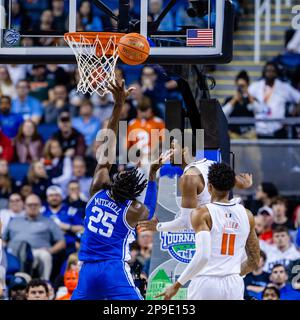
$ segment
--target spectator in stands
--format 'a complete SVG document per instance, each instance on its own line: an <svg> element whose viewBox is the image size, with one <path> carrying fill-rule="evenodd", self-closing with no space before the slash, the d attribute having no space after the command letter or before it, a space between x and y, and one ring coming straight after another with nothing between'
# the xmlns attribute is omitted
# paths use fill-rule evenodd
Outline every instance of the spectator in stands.
<svg viewBox="0 0 300 320"><path fill-rule="evenodd" d="M295 230L295 226L293 222L287 217L287 200L284 198L279 196L275 198L274 198L271 204L271 208L273 212L273 220L272 229L274 229L278 226L284 226L286 227L290 230Z"/></svg>
<svg viewBox="0 0 300 320"><path fill-rule="evenodd" d="M85 141L83 135L76 130L77 129L72 128L71 117L69 112L64 111L59 115L58 122L59 131L54 134L53 137L55 139L59 142L64 154L71 157L78 156L85 156L86 146Z"/></svg>
<svg viewBox="0 0 300 320"><path fill-rule="evenodd" d="M54 19L52 11L47 9L42 12L39 23L36 27L36 30L44 32L50 31L54 31L55 30L54 25ZM38 39L38 45L43 46L50 46L54 45L56 40L55 38L47 37L41 37L39 38Z"/></svg>
<svg viewBox="0 0 300 320"><path fill-rule="evenodd" d="M64 0L52 0L52 13L54 18L53 23L54 26L56 31L61 31L65 32L66 30L66 25L67 17L64 8Z"/></svg>
<svg viewBox="0 0 300 320"><path fill-rule="evenodd" d="M30 95L35 98L42 102L49 100L48 99L48 92L49 88L53 87L54 83L54 79L48 79L47 77L46 66L41 64L36 64L32 66L32 68L31 72L28 78L28 80L30 84Z"/></svg>
<svg viewBox="0 0 300 320"><path fill-rule="evenodd" d="M26 300L26 291L27 283L25 279L23 277L19 276L15 276L10 280L8 288L8 296L9 300L15 300L13 301L20 300Z"/></svg>
<svg viewBox="0 0 300 320"><path fill-rule="evenodd" d="M57 300L70 300L74 290L76 289L78 282L78 271L72 270L67 270L64 275L64 284L67 289L67 294L63 296L56 299Z"/></svg>
<svg viewBox="0 0 300 320"><path fill-rule="evenodd" d="M30 163L33 161L39 160L41 158L43 150L43 144L42 139L38 133L36 124L30 119L24 121L24 123L20 127L17 135L14 141L15 147L15 155L17 162L22 163Z"/></svg>
<svg viewBox="0 0 300 320"><path fill-rule="evenodd" d="M152 20L153 21L155 21L157 19L161 12L163 8L163 1L161 0L150 0L149 5L149 14ZM172 15L172 13L168 13L163 20L160 25L159 28L160 31L174 31L174 19Z"/></svg>
<svg viewBox="0 0 300 320"><path fill-rule="evenodd" d="M143 67L141 77L141 82L143 94L150 98L153 104L153 108L159 117L163 117L165 110L165 100L167 96L167 90L164 82L159 81L158 74L155 68L151 66L147 65Z"/></svg>
<svg viewBox="0 0 300 320"><path fill-rule="evenodd" d="M262 215L258 215L254 217L255 221L255 230L257 235L259 239L260 247L264 252L268 253L271 248L271 245L266 241L262 239L262 235L264 234L265 228L265 217Z"/></svg>
<svg viewBox="0 0 300 320"><path fill-rule="evenodd" d="M71 180L68 184L67 196L64 201L64 204L70 207L76 208L78 211L78 213L82 219L83 220L85 216L85 209L87 202L87 198L83 195L81 194L80 185L78 181L76 180Z"/></svg>
<svg viewBox="0 0 300 320"><path fill-rule="evenodd" d="M11 98L15 98L16 96L16 91L9 74L7 67L3 66L0 66L0 91L1 95L9 96Z"/></svg>
<svg viewBox="0 0 300 320"><path fill-rule="evenodd" d="M138 104L139 104L143 101L144 97L143 90L141 84L138 82L134 82L129 86L135 88L132 92L130 96L131 102L134 107L137 108Z"/></svg>
<svg viewBox="0 0 300 320"><path fill-rule="evenodd" d="M42 201L46 201L46 191L49 186L50 186L51 182L50 183L51 178L48 177L44 163L40 160L37 160L32 162L29 168L28 173L26 178L24 179L23 184L28 184L32 187L32 192L40 197Z"/></svg>
<svg viewBox="0 0 300 320"><path fill-rule="evenodd" d="M23 65L17 64L11 64L9 65L5 65L7 68L11 78L14 85L15 86L17 86L18 82L21 80L26 78L26 74L28 69L28 65L21 64Z"/></svg>
<svg viewBox="0 0 300 320"><path fill-rule="evenodd" d="M51 282L49 281L45 282L47 283L49 294L49 300L55 300L55 291L53 286Z"/></svg>
<svg viewBox="0 0 300 320"><path fill-rule="evenodd" d="M62 232L52 219L41 216L40 212L41 206L41 202L38 196L34 195L29 195L25 201L25 210L26 214L24 218L12 219L9 223L3 238L9 250L18 256L18 252L22 243L28 244L31 248L34 259L33 266L38 268L40 276L45 280L49 280L52 268L52 255L56 254L65 249L65 243Z"/></svg>
<svg viewBox="0 0 300 320"><path fill-rule="evenodd" d="M98 120L98 122L102 124L105 120L110 118L112 113L113 107L113 100L111 94L107 94L102 97L99 97L99 98L95 105L93 112L94 118L95 116Z"/></svg>
<svg viewBox="0 0 300 320"><path fill-rule="evenodd" d="M6 285L6 270L0 263L0 301L5 299Z"/></svg>
<svg viewBox="0 0 300 320"><path fill-rule="evenodd" d="M63 266L62 267L60 273L56 279L55 278L54 287L58 289L56 293L56 298L60 298L61 297L67 293L64 282L64 276L67 271L76 271L78 274L80 269L78 258L78 254L77 253L73 253L68 256L67 260Z"/></svg>
<svg viewBox="0 0 300 320"><path fill-rule="evenodd" d="M63 203L63 193L61 188L57 186L50 186L47 190L46 194L47 196L47 201L46 205L42 208L43 216L50 218L58 225L60 229L64 232L67 249L67 255L75 251L75 243L77 239L76 234L83 232L83 225L82 214L79 213L77 209L73 207L69 207Z"/></svg>
<svg viewBox="0 0 300 320"><path fill-rule="evenodd" d="M281 264L287 267L290 262L297 259L300 259L300 253L291 242L290 236L287 227L283 226L277 226L273 231L273 241L274 245L273 245L271 250L267 253L267 261L263 270L270 273L275 264Z"/></svg>
<svg viewBox="0 0 300 320"><path fill-rule="evenodd" d="M258 210L258 214L260 214L264 212L264 211L271 212L271 208L270 206L274 197L278 196L278 192L277 188L273 183L267 182L262 182L258 187L256 193L256 200L260 201L261 202L263 206Z"/></svg>
<svg viewBox="0 0 300 320"><path fill-rule="evenodd" d="M46 281L39 279L32 279L28 284L26 288L26 300L30 300L34 301L39 300L49 300L49 291L48 286Z"/></svg>
<svg viewBox="0 0 300 320"><path fill-rule="evenodd" d="M22 115L24 119L28 119L29 118L32 120L37 124L39 124L43 114L43 108L39 101L36 98L29 96L29 92L30 88L29 83L27 80L20 80L17 85L16 90L17 88L17 98L13 100L12 105L12 112Z"/></svg>
<svg viewBox="0 0 300 320"><path fill-rule="evenodd" d="M0 210L0 221L2 225L2 235L5 232L10 220L13 218L24 217L25 215L24 207L24 203L21 197L18 193L12 193L9 198L8 209L4 209ZM0 232L1 234L1 229Z"/></svg>
<svg viewBox="0 0 300 320"><path fill-rule="evenodd" d="M8 199L11 193L16 192L16 184L13 178L10 176L8 162L4 159L0 159L0 209L5 208L7 208L8 203Z"/></svg>
<svg viewBox="0 0 300 320"><path fill-rule="evenodd" d="M273 183L266 182L262 182L258 187L256 193L256 200L263 206L258 209L257 214L259 215L263 215L265 228L263 234L261 234L260 238L270 243L272 242L272 230L273 216L273 212L270 206L273 199L275 197L278 195L278 191L276 187Z"/></svg>
<svg viewBox="0 0 300 320"><path fill-rule="evenodd" d="M241 71L237 76L235 81L237 89L235 95L226 99L224 105L223 110L227 118L245 117L246 118L254 118L255 114L261 111L261 106L248 92L250 81L249 74L245 71ZM242 138L247 139L256 139L255 124L239 124L237 125L229 125L229 132L231 139L238 139Z"/></svg>
<svg viewBox="0 0 300 320"><path fill-rule="evenodd" d="M68 86L70 82L70 75L67 73L69 72L67 68L68 67L57 65L59 64L55 64L51 63L53 64L47 64L46 66L47 78L48 80L52 80L54 83L54 87L58 85ZM66 95L67 97L67 92Z"/></svg>
<svg viewBox="0 0 300 320"><path fill-rule="evenodd" d="M264 110L262 113L258 114L256 118L260 120L269 119L284 119L286 114L286 103L300 104L300 92L298 91L286 82L279 80L279 70L276 64L269 62L265 66L263 72L263 79L252 84L249 88L249 92L260 104L264 105ZM281 122L268 122L260 121L256 123L256 128L259 138L287 138L287 133Z"/></svg>
<svg viewBox="0 0 300 320"><path fill-rule="evenodd" d="M23 5L27 12L30 12L30 16L33 21L31 22L35 23L38 22L43 11L47 9L49 5L48 1L29 0L22 0Z"/></svg>
<svg viewBox="0 0 300 320"><path fill-rule="evenodd" d="M280 299L283 300L300 300L300 292L299 290L295 290L291 285L292 284L287 283L288 277L285 267L283 264L277 264L273 266L270 278L271 283L280 291Z"/></svg>
<svg viewBox="0 0 300 320"><path fill-rule="evenodd" d="M62 84L58 84L60 85L55 85L54 88L49 90L49 103L45 108L45 122L53 124L57 122L57 118L58 119L61 112L65 111L69 111L72 116L76 116L76 108L70 105L68 101L68 94L66 86Z"/></svg>
<svg viewBox="0 0 300 320"><path fill-rule="evenodd" d="M261 293L269 282L269 274L263 271L264 266L267 258L265 253L261 249L260 254L260 260L258 269L253 271L253 272L248 274L244 279L245 289L248 296L250 296L258 298L258 294Z"/></svg>
<svg viewBox="0 0 300 320"><path fill-rule="evenodd" d="M12 0L11 5L11 28L17 31L27 31L30 29L31 23L31 19L28 15L24 7L23 8L23 3L19 0Z"/></svg>
<svg viewBox="0 0 300 320"><path fill-rule="evenodd" d="M15 137L17 134L19 128L23 121L23 117L18 114L11 112L11 98L8 96L2 95L0 98L0 128L1 126L3 132L7 137L11 139Z"/></svg>
<svg viewBox="0 0 300 320"><path fill-rule="evenodd" d="M165 128L164 120L154 116L154 114L151 102L149 99L145 99L142 103L138 105L137 110L137 118L129 122L128 129L128 145L127 143L128 148L134 147L141 151L141 159L148 156L150 151L150 147L158 144L161 140L161 136L159 136L159 131ZM159 130L156 135L153 132L154 128Z"/></svg>
<svg viewBox="0 0 300 320"><path fill-rule="evenodd" d="M87 169L85 161L86 160L82 157L79 156L73 159L73 171L72 180L75 180L79 182L80 187L80 191L82 194L85 201L89 199L90 195L89 192L92 180L92 178L86 175Z"/></svg>
<svg viewBox="0 0 300 320"><path fill-rule="evenodd" d="M80 19L85 31L103 31L103 25L101 19L93 14L93 9L92 11L91 3L88 1L82 1L80 5L79 11Z"/></svg>
<svg viewBox="0 0 300 320"><path fill-rule="evenodd" d="M150 231L143 231L138 233L138 244L140 248L139 256L139 260L142 264L144 266L147 261L151 258L151 254L153 245L153 233Z"/></svg>
<svg viewBox="0 0 300 320"><path fill-rule="evenodd" d="M64 156L63 151L61 145L59 141L55 139L51 139L47 141L44 150L44 163L48 177L50 177L52 184L62 184L70 180L72 172L72 161L69 155Z"/></svg>
<svg viewBox="0 0 300 320"><path fill-rule="evenodd" d="M12 142L2 131L1 126L0 128L0 159L7 160L5 161L10 162L13 160L14 156L14 151L13 147Z"/></svg>
<svg viewBox="0 0 300 320"><path fill-rule="evenodd" d="M91 101L86 99L82 101L80 108L80 116L76 118L73 119L72 123L74 128L76 129L84 136L86 145L91 146L93 142L96 138L97 134L101 127L101 125L99 121L96 117L93 116L93 106L91 102Z"/></svg>
<svg viewBox="0 0 300 320"><path fill-rule="evenodd" d="M280 300L280 291L273 285L268 285L264 290L262 294L262 300Z"/></svg>
<svg viewBox="0 0 300 320"><path fill-rule="evenodd" d="M131 270L131 273L133 276L134 279L137 275L139 276L142 269L143 269L143 265L142 264L139 260L140 247L137 242L138 241L134 241L130 246L130 259L128 262L129 265Z"/></svg>

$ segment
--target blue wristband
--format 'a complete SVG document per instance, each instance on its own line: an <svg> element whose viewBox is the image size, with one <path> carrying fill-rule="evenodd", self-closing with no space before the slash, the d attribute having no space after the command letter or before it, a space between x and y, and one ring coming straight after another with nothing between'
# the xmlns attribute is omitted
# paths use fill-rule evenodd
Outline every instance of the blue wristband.
<svg viewBox="0 0 300 320"><path fill-rule="evenodd" d="M148 208L149 212L149 215L148 220L150 220L153 218L155 211L156 207L157 195L157 189L156 182L154 181L148 181L147 191L146 194L144 202L144 205Z"/></svg>

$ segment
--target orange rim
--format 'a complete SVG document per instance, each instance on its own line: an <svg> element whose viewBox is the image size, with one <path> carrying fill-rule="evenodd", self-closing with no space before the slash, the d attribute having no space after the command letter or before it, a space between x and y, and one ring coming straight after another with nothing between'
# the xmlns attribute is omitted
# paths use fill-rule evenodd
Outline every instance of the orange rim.
<svg viewBox="0 0 300 320"><path fill-rule="evenodd" d="M65 33L64 36L65 41L70 41L74 42L81 43L82 39L82 37L87 40L92 44L96 41L97 37L101 40L101 43L104 48L106 47L110 39L114 39L116 44L118 44L121 38L125 35L127 35L125 33L105 32L73 32L69 33ZM106 53L108 55L112 55L115 53L113 47L110 47ZM99 52L96 53L102 53L101 46L98 47Z"/></svg>

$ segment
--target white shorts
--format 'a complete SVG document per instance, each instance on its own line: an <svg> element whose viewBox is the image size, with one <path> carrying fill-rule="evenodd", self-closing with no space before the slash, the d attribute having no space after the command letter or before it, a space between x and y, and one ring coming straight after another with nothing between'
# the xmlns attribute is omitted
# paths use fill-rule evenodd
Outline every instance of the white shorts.
<svg viewBox="0 0 300 320"><path fill-rule="evenodd" d="M244 294L244 283L243 278L239 275L236 274L223 277L218 276L199 276L193 279L190 284L188 288L188 292L187 296L188 300L243 300Z"/></svg>

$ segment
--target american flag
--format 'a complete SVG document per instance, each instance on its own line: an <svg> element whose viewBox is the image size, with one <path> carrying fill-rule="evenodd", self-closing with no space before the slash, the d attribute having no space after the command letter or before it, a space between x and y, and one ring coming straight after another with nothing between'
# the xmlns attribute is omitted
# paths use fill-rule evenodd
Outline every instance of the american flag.
<svg viewBox="0 0 300 320"><path fill-rule="evenodd" d="M189 46L213 46L214 44L214 30L212 29L188 29L187 32L187 41L186 45Z"/></svg>

